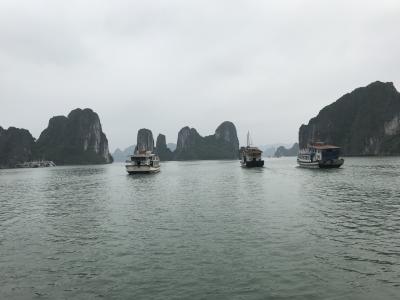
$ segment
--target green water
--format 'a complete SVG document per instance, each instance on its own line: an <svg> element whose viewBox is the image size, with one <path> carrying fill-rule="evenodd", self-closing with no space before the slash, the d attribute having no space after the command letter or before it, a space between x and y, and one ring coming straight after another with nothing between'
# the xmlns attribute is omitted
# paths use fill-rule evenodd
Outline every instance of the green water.
<svg viewBox="0 0 400 300"><path fill-rule="evenodd" d="M122 164L34 169L0 170L0 299L321 299L400 299L400 158L347 158L343 170L311 170L297 168L293 158L267 159L265 169L240 169L238 161L164 162L160 174L127 176Z"/></svg>

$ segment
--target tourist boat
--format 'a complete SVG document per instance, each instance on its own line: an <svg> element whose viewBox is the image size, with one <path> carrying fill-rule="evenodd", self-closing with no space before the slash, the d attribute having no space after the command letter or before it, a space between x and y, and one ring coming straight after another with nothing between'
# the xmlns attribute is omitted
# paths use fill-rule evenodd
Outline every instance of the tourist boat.
<svg viewBox="0 0 400 300"><path fill-rule="evenodd" d="M344 159L340 157L340 147L335 146L326 144L321 142L316 143L312 143L307 146L307 148L300 150L298 156L297 161L300 167L311 168L338 168L342 166L344 162Z"/></svg>
<svg viewBox="0 0 400 300"><path fill-rule="evenodd" d="M247 134L247 146L245 147L241 147L240 150L240 163L242 167L252 168L255 167L263 167L264 165L264 160L262 160L262 152L259 148L252 146L251 145L251 139L249 131Z"/></svg>
<svg viewBox="0 0 400 300"><path fill-rule="evenodd" d="M130 156L130 159L126 161L126 171L130 174L152 173L156 173L160 171L160 162L159 157L150 151L141 150L140 152L139 150L135 152L135 154Z"/></svg>

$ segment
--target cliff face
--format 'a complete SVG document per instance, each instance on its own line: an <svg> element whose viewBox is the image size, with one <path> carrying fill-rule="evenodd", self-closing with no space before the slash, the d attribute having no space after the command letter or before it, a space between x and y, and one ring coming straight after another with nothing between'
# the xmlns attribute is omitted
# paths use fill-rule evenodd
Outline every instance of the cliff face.
<svg viewBox="0 0 400 300"><path fill-rule="evenodd" d="M188 160L201 159L201 151L204 147L204 140L198 133L195 128L190 128L186 126L179 131L178 136L177 145L176 149L174 153L174 158L178 160Z"/></svg>
<svg viewBox="0 0 400 300"><path fill-rule="evenodd" d="M238 158L239 154L239 142L235 125L231 122L225 121L216 129L214 137L216 142L220 145L224 153L224 156L229 159L234 159Z"/></svg>
<svg viewBox="0 0 400 300"><path fill-rule="evenodd" d="M278 147L274 155L276 157L286 157L297 156L299 149L299 145L298 143L294 143L292 147L288 149L283 146Z"/></svg>
<svg viewBox="0 0 400 300"><path fill-rule="evenodd" d="M137 136L137 142L135 150L144 150L153 152L154 150L154 141L152 132L148 129L143 128L139 130Z"/></svg>
<svg viewBox="0 0 400 300"><path fill-rule="evenodd" d="M48 126L41 134L37 142L38 151L40 158L54 161L57 165L68 164L85 164L108 163L112 162L112 158L109 152L108 141L105 135L102 131L100 120L97 114L90 109L74 109L67 117L63 116L57 116L50 119Z"/></svg>
<svg viewBox="0 0 400 300"><path fill-rule="evenodd" d="M34 154L35 143L34 139L28 130L11 127L6 130L0 127L0 168L13 168L16 164L31 160Z"/></svg>
<svg viewBox="0 0 400 300"><path fill-rule="evenodd" d="M335 102L323 108L317 116L309 121L308 125L301 125L299 132L299 140L300 148L305 147L309 141L322 141L340 146L344 155L391 155L400 154L400 95L391 82L384 83L377 81L365 87L359 88L343 96Z"/></svg>
<svg viewBox="0 0 400 300"><path fill-rule="evenodd" d="M159 134L157 138L155 151L156 153L159 157L161 161L165 161L172 160L173 156L173 155L172 151L168 148L166 143L166 139L165 135L161 134Z"/></svg>
<svg viewBox="0 0 400 300"><path fill-rule="evenodd" d="M176 160L217 159L237 159L239 155L239 141L238 141L236 129L233 123L229 122L223 122L216 130L215 134L202 138L194 128L185 127L181 129L178 135L177 147L174 153L174 157Z"/></svg>

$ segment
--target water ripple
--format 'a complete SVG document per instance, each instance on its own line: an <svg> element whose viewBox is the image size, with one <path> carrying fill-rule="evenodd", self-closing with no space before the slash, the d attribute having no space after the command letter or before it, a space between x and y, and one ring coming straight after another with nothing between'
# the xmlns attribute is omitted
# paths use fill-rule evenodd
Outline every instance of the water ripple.
<svg viewBox="0 0 400 300"><path fill-rule="evenodd" d="M0 170L0 295L1 299L90 299L94 298L117 299L265 299L397 299L400 282L400 158L348 158L344 168L339 170L307 170L296 168L294 159L267 159L265 168L261 170L241 169L236 161L170 162L162 164L162 172L154 176L127 176L121 164L101 166L61 167L45 169Z"/></svg>

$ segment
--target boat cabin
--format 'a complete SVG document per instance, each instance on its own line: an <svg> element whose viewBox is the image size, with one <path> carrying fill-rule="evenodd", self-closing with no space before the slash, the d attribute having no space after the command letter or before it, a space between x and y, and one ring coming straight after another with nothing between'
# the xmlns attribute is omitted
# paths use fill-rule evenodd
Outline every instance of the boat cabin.
<svg viewBox="0 0 400 300"><path fill-rule="evenodd" d="M335 146L322 143L313 143L315 144L311 144L307 147L309 148L309 153L311 161L324 161L338 159L340 155L340 147Z"/></svg>
<svg viewBox="0 0 400 300"><path fill-rule="evenodd" d="M340 147L323 143L321 142L309 144L306 148L299 151L297 162L302 167L315 168L313 167L326 168L339 168L344 163L344 159L340 157Z"/></svg>
<svg viewBox="0 0 400 300"><path fill-rule="evenodd" d="M259 148L255 147L251 147L250 146L246 147L241 147L240 152L240 161L242 166L249 167L261 167L265 164L262 158L262 152Z"/></svg>
<svg viewBox="0 0 400 300"><path fill-rule="evenodd" d="M262 160L262 152L259 148L255 147L242 147L240 152L241 156L241 160L245 161L243 162L250 161L258 161Z"/></svg>
<svg viewBox="0 0 400 300"><path fill-rule="evenodd" d="M158 167L159 165L159 160L158 156L154 154L150 151L137 151L135 154L130 156L130 160L126 162L128 162L133 166L145 166Z"/></svg>

